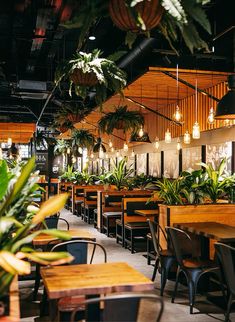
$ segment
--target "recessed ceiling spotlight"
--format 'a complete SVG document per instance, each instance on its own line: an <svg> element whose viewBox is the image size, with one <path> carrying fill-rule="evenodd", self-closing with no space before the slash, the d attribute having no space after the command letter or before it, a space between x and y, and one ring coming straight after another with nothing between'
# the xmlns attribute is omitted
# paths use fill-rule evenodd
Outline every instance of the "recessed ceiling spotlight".
<svg viewBox="0 0 235 322"><path fill-rule="evenodd" d="M89 40L93 40L92 41L96 39L96 37L92 35L90 37L89 35Z"/></svg>

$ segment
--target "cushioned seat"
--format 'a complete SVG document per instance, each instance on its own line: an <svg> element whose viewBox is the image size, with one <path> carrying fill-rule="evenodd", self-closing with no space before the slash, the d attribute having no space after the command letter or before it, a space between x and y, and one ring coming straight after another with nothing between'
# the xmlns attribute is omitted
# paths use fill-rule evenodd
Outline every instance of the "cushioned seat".
<svg viewBox="0 0 235 322"><path fill-rule="evenodd" d="M124 245L126 249L129 244L131 252L132 253L134 253L135 249L135 243L136 241L140 241L147 240L147 235L149 231L149 224L146 222L126 222L124 228L125 226L124 233ZM145 244L145 249L143 250L146 250L146 246Z"/></svg>
<svg viewBox="0 0 235 322"><path fill-rule="evenodd" d="M147 228L147 230L149 230L149 226L147 222L129 222L125 223L125 228L130 229L138 229L143 228L143 229Z"/></svg>
<svg viewBox="0 0 235 322"><path fill-rule="evenodd" d="M103 218L103 229L106 230L106 234L109 238L111 232L112 233L115 234L116 230L116 219L120 219L122 214L122 212L118 211L107 211L109 212L105 212L102 214Z"/></svg>

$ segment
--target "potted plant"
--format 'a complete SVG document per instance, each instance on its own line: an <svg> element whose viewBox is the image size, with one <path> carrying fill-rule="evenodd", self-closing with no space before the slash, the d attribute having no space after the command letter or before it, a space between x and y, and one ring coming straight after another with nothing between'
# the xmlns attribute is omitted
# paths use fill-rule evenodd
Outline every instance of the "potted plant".
<svg viewBox="0 0 235 322"><path fill-rule="evenodd" d="M115 165L114 166L112 172L111 171L112 175L111 174L110 179L111 183L115 185L118 191L119 190L120 190L127 186L127 182L131 176L134 170L132 169L128 169L127 166L127 158L125 157Z"/></svg>
<svg viewBox="0 0 235 322"><path fill-rule="evenodd" d="M35 228L42 223L47 216L53 215L59 211L64 205L69 195L65 194L55 196L46 201L40 208L34 205L33 198L39 188L37 184L38 180L37 173L30 175L35 166L35 161L33 157L22 168L18 165L14 168L9 170L5 161L3 160L0 161L0 179L1 183L0 192L0 261L0 301L8 294L10 285L15 275L30 274L30 264L29 260L45 265L50 264L50 265L64 263L71 261L72 257L67 253L58 253L38 252L29 245L38 234L43 233L57 237L61 239L70 239L70 235L54 229L47 229L39 230Z"/></svg>
<svg viewBox="0 0 235 322"><path fill-rule="evenodd" d="M128 110L126 105L124 106L120 106L116 107L115 111L106 114L99 120L98 125L101 132L104 133L111 134L114 130L115 129L122 129L125 134L128 131L138 131L138 129L142 126L144 126L144 118L142 114L138 111L130 111Z"/></svg>
<svg viewBox="0 0 235 322"><path fill-rule="evenodd" d="M74 128L73 125L73 124L70 120L66 119L60 115L58 113L55 117L55 119L53 124L53 128L57 130L62 133L64 133L69 130Z"/></svg>
<svg viewBox="0 0 235 322"><path fill-rule="evenodd" d="M108 190L109 188L109 184L110 186L111 180L112 172L105 172L107 173L100 174L98 177L98 181L95 183L99 184L103 184L104 190Z"/></svg>
<svg viewBox="0 0 235 322"><path fill-rule="evenodd" d="M77 151L79 147L88 149L94 146L95 139L94 135L87 130L83 129L77 130L78 129L74 129L72 132L71 139L71 143L73 151Z"/></svg>
<svg viewBox="0 0 235 322"><path fill-rule="evenodd" d="M63 105L62 105L57 116L59 120L63 120L64 118L64 122L69 121L74 124L75 123L77 123L83 120L92 110L92 108L86 105L82 102L76 103L78 102L75 102L71 103L67 103Z"/></svg>
<svg viewBox="0 0 235 322"><path fill-rule="evenodd" d="M71 96L74 88L75 94L85 99L87 96L88 90L93 89L95 90L95 97L97 104L101 105L103 101L105 101L107 97L107 92L108 90L116 93L119 92L119 94L126 85L126 76L124 72L112 61L104 58L100 58L101 52L95 48L92 53L79 52L75 53L72 59L63 62L59 64L56 70L55 75L55 82L58 87L62 80L69 80L70 86L69 92Z"/></svg>
<svg viewBox="0 0 235 322"><path fill-rule="evenodd" d="M74 182L75 178L75 175L73 170L73 166L68 165L67 167L67 171L66 171L60 176L59 177L60 181L67 182Z"/></svg>
<svg viewBox="0 0 235 322"><path fill-rule="evenodd" d="M59 139L55 141L57 142L56 143L54 147L54 154L57 155L64 154L66 153L68 148L70 147L70 144L68 140L60 139Z"/></svg>

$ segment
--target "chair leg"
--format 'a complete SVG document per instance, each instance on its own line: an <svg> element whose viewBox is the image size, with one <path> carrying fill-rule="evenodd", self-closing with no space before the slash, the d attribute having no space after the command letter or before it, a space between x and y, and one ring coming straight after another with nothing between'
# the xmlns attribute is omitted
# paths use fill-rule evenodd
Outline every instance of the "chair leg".
<svg viewBox="0 0 235 322"><path fill-rule="evenodd" d="M175 285L172 297L171 302L174 303L175 298L177 294L177 291L179 279L179 275L181 271L179 266L178 265L177 271Z"/></svg>
<svg viewBox="0 0 235 322"><path fill-rule="evenodd" d="M166 268L164 267L165 268L161 269L161 284L160 295L163 296L164 289L166 284L168 273Z"/></svg>
<svg viewBox="0 0 235 322"><path fill-rule="evenodd" d="M225 315L225 322L228 322L229 320L230 313L232 301L232 293L230 293L229 299L227 305L227 309Z"/></svg>
<svg viewBox="0 0 235 322"><path fill-rule="evenodd" d="M36 264L35 278L35 282L33 294L33 301L36 301L38 292L39 289L41 276L40 275L40 265L38 264Z"/></svg>
<svg viewBox="0 0 235 322"><path fill-rule="evenodd" d="M193 310L195 295L195 286L193 280L192 281L191 277L189 277L188 282L189 294L190 310L190 314L193 314Z"/></svg>
<svg viewBox="0 0 235 322"><path fill-rule="evenodd" d="M157 272L159 265L159 258L157 257L155 261L154 270L153 269L152 281L154 281L156 277Z"/></svg>

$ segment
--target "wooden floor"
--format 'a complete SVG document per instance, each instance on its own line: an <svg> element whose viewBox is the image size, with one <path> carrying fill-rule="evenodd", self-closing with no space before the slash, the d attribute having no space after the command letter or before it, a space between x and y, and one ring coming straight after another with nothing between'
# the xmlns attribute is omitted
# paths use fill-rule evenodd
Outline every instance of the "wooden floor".
<svg viewBox="0 0 235 322"><path fill-rule="evenodd" d="M162 322L174 322L176 321L181 322L196 321L201 322L224 321L223 311L211 303L203 296L197 296L197 297L193 316L189 314L188 298L187 287L180 285L178 297L177 296L175 304L170 303L172 290L174 285L174 281L168 281L166 287L164 294L165 306ZM108 254L108 262L121 261L125 261L148 277L151 278L153 267L148 265L143 253L139 253L131 254L129 250L124 249L119 245L116 242L114 238L107 238L105 235L101 234L91 225L86 224L77 217L72 215L66 210L62 212L62 217L67 219L70 224L70 228L78 228L89 230L106 249ZM20 321L29 322L37 321L42 322L50 321L45 317L39 319L39 300L41 296L42 288L40 289L40 293L38 297L38 301L34 302L32 301L33 281L22 281L20 284L21 308L21 313L22 317ZM159 276L158 274L155 284L155 293L159 295ZM141 322L150 321L148 316L143 316ZM231 321L235 321L235 312L230 315ZM63 224L59 227L63 229Z"/></svg>

